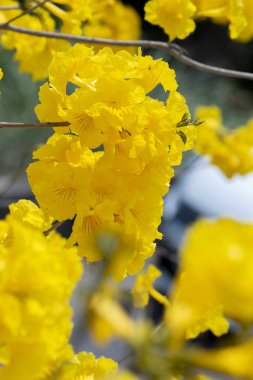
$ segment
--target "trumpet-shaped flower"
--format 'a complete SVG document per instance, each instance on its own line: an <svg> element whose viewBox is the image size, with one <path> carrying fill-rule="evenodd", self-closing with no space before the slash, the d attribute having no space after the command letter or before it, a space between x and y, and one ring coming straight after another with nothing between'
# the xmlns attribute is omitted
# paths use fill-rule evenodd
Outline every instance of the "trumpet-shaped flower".
<svg viewBox="0 0 253 380"><path fill-rule="evenodd" d="M164 30L169 36L171 41L172 41L176 38L184 39L186 37L195 30L195 24L192 18L196 10L196 9L192 1L188 0L179 0L173 1L169 0L149 0L145 7L145 19L151 23L157 25L161 26Z"/></svg>

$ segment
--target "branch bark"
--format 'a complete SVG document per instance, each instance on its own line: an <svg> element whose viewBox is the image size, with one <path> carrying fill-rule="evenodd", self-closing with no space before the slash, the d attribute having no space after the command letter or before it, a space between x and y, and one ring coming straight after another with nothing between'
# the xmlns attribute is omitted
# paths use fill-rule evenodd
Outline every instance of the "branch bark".
<svg viewBox="0 0 253 380"><path fill-rule="evenodd" d="M195 60L189 57L184 49L175 43L147 40L116 40L73 35L57 32L39 31L11 25L5 23L0 24L0 30L35 36L36 37L42 37L51 38L83 43L108 45L112 46L133 47L138 47L151 49L152 48L161 50L165 50L182 63L195 69L216 75L248 80L253 80L253 73L239 71L226 69L205 64Z"/></svg>
<svg viewBox="0 0 253 380"><path fill-rule="evenodd" d="M66 127L70 125L70 123L68 122L60 122L52 123L54 122L42 123L28 123L4 122L0 122L0 128L49 128L62 127Z"/></svg>

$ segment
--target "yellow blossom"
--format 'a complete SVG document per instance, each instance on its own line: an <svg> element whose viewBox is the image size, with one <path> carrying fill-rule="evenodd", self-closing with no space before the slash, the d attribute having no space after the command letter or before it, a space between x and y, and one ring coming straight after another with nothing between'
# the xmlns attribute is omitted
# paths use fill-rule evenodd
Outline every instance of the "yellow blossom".
<svg viewBox="0 0 253 380"><path fill-rule="evenodd" d="M9 208L10 210L10 214L16 219L20 221L24 224L26 224L30 226L34 226L37 229L44 231L50 228L52 224L53 220L53 219L45 215L44 211L37 206L32 202L28 200L19 200L18 202L10 204Z"/></svg>
<svg viewBox="0 0 253 380"><path fill-rule="evenodd" d="M111 380L138 380L138 378L131 373L129 372L124 371L120 371L114 376L109 379ZM106 380L110 380L108 379L106 379Z"/></svg>
<svg viewBox="0 0 253 380"><path fill-rule="evenodd" d="M246 25L245 27L240 34L239 33L238 40L241 42L249 42L253 37L253 25L252 21L253 17L253 4L251 0L243 0L244 6L244 13L246 20Z"/></svg>
<svg viewBox="0 0 253 380"><path fill-rule="evenodd" d="M227 130L223 127L221 112L218 107L213 106L211 107L200 107L197 111L197 117L204 121L202 125L199 126L199 131L195 146L195 150L199 153L210 156L211 162L219 167L227 177L231 177L236 174L244 175L253 170L253 156L252 151L253 141L252 137L253 123L253 119L250 119L246 125L231 131Z"/></svg>
<svg viewBox="0 0 253 380"><path fill-rule="evenodd" d="M63 33L95 37L119 39L138 39L140 34L140 22L138 14L132 7L124 5L118 0L100 0L95 2L88 0L58 0L53 3L47 1L42 7L38 7L32 12L26 14L11 23L15 26L22 27L38 31L44 31L53 32L59 29ZM47 71L51 60L57 51L66 51L70 47L70 43L66 41L43 37L38 38L34 36L23 34L17 34L10 31L4 31L1 37L1 41L5 49L15 49L15 59L20 61L20 69L28 73L32 74L34 80L42 79L47 76ZM19 7L19 2L15 0L10 2L10 5L16 5L17 9L0 11L0 20L3 23L19 15L24 10ZM8 6L8 0L3 4ZM33 5L28 3L28 7Z"/></svg>
<svg viewBox="0 0 253 380"><path fill-rule="evenodd" d="M106 2L105 0L100 1L92 2L93 14L89 21L84 26L84 34L90 37L96 37L112 39L117 40L137 40L140 36L140 32L141 22L139 17L137 13L134 8L128 5L128 6L117 0L107 0L107 6L101 11L101 3ZM135 49L129 48L126 50L132 51ZM115 52L121 48L114 48Z"/></svg>
<svg viewBox="0 0 253 380"><path fill-rule="evenodd" d="M246 21L244 13L244 0L213 0L209 1L205 0L192 0L195 4L197 8L197 11L195 15L196 18L203 17L210 17L215 21L220 22L225 24L229 22L229 26L230 36L233 39L237 38L244 29L246 25Z"/></svg>
<svg viewBox="0 0 253 380"><path fill-rule="evenodd" d="M81 274L81 264L74 247L67 251L64 247L65 241L59 236L55 234L47 238L41 233L42 213L23 201L11 207L13 213L1 224L5 224L5 240L0 243L0 332L1 360L0 377L4 380L14 379L19 377L28 380L40 380L51 368L55 362L64 358L71 349L67 349L72 326L71 319L72 313L69 302L73 289ZM21 222L22 218L26 223Z"/></svg>
<svg viewBox="0 0 253 380"><path fill-rule="evenodd" d="M211 18L214 22L222 24L229 25L229 33L231 39L236 39L242 42L247 42L253 37L252 20L253 8L251 0L179 0L175 1L169 0L149 0L145 7L145 16L146 20L153 24L158 25L164 29L165 33L167 33L171 41L176 38L183 39L189 36L195 29L195 20L206 18Z"/></svg>
<svg viewBox="0 0 253 380"><path fill-rule="evenodd" d="M153 265L149 265L146 273L141 274L137 276L135 284L131 291L133 296L134 302L135 307L143 307L147 305L149 300L149 294L160 303L168 305L168 301L167 298L154 289L153 284L157 278L161 276L161 272Z"/></svg>
<svg viewBox="0 0 253 380"><path fill-rule="evenodd" d="M172 295L172 307L168 311L167 316L172 332L179 331L186 337L192 338L209 329L217 336L227 332L229 324L227 318L243 323L251 323L253 319L252 307L253 299L252 275L253 271L253 261L251 252L253 225L239 222L228 219L221 219L216 221L203 220L196 223L189 232L181 253L181 261L180 268Z"/></svg>
<svg viewBox="0 0 253 380"><path fill-rule="evenodd" d="M77 380L81 379L88 380L102 380L106 378L111 378L117 371L118 366L116 362L110 359L103 357L96 359L92 353L80 352L69 360L62 364L60 367L52 377L53 380Z"/></svg>
<svg viewBox="0 0 253 380"><path fill-rule="evenodd" d="M145 6L145 19L153 24L161 26L164 30L169 36L172 42L175 38L183 39L193 32L195 28L195 24L191 17L194 15L196 9L192 1L188 0L177 0L173 1L169 0L149 0Z"/></svg>
<svg viewBox="0 0 253 380"><path fill-rule="evenodd" d="M135 323L128 315L121 305L114 299L110 295L103 291L99 291L94 293L92 297L89 305L90 317L90 325L92 329L95 339L99 342L104 343L113 337L117 336L123 338L129 342L133 342L136 336L136 329L138 328Z"/></svg>
<svg viewBox="0 0 253 380"><path fill-rule="evenodd" d="M206 351L204 350L196 350L193 354L191 360L193 365L198 365L212 371L237 378L249 379L253 379L252 361L253 359L252 351L253 347L253 342L252 338L250 338L244 342L237 344L232 344L226 347L222 348L214 349Z"/></svg>
<svg viewBox="0 0 253 380"><path fill-rule="evenodd" d="M142 267L146 259L153 254L155 247L154 240L161 238L158 228L162 217L163 197L167 191L174 172L172 166L181 164L182 152L192 148L196 127L192 125L179 125L184 115L188 110L183 96L178 93L175 73L166 63L148 56L142 56L140 49L136 55L132 55L125 51L113 52L110 48L105 48L96 53L92 49L76 43L68 52L56 53L49 68L49 83L42 86L40 93L40 103L35 110L40 121L68 121L69 127L55 128L55 134L32 155L38 161L31 164L27 170L29 182L39 204L54 219L62 220L75 217L72 232L67 245L78 244L79 255L87 257L88 261L106 260L106 273L112 273L113 278L118 281L123 279L128 274L136 274ZM165 103L151 98L148 94L159 85L162 86L168 95ZM101 244L104 236L109 236L117 242L111 253L105 252Z"/></svg>

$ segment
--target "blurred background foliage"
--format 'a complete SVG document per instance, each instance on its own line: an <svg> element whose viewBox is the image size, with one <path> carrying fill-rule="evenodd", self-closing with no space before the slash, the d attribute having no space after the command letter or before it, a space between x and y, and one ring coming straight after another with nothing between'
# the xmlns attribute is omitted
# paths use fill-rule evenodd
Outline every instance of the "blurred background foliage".
<svg viewBox="0 0 253 380"><path fill-rule="evenodd" d="M164 51L152 51L146 50L145 54L151 54L156 58L162 58L169 62L170 66L176 70L179 89L185 96L191 112L193 115L197 106L215 104L221 107L224 113L224 122L226 126L234 128L245 123L248 118L253 116L253 83L249 81L224 78L200 72L185 66L177 61ZM253 43L245 44L240 44L230 40L225 26L215 25L207 21L199 23L194 34L184 41L179 41L179 44L187 49L191 57L205 63L243 71L253 71ZM1 50L0 59L0 65L4 72L4 77L0 84L0 121L35 122L36 118L33 107L38 103L38 90L41 83L33 83L31 77L18 71L18 63L13 61L13 52ZM52 132L47 130L31 129L1 129L0 134L0 158L1 162L0 175L6 175L20 166L24 169L31 158L32 151L36 145L45 141ZM143 39L167 40L167 37L162 30L143 21ZM142 17L145 0L131 1L124 1L135 7ZM152 95L162 99L163 95L162 90L158 88Z"/></svg>

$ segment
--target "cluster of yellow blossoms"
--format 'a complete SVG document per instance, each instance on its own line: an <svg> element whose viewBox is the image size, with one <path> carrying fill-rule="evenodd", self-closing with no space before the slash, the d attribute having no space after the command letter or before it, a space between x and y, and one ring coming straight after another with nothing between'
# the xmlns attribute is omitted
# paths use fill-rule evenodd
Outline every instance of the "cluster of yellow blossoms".
<svg viewBox="0 0 253 380"><path fill-rule="evenodd" d="M168 323L174 334L182 334L188 338L193 338L207 330L211 330L215 335L219 336L227 332L230 324L233 325L237 334L233 346L230 341L225 348L207 351L197 350L192 356L192 360L203 367L241 378L253 379L252 364L252 349L253 343L251 329L253 322L253 286L252 282L253 264L252 248L253 240L253 225L249 223L242 223L227 219L222 219L214 221L205 219L196 223L190 230L181 251L180 262L180 268L172 294L171 299L172 305L166 316ZM241 343L239 337L244 329L245 333Z"/></svg>
<svg viewBox="0 0 253 380"><path fill-rule="evenodd" d="M253 340L252 336L253 314L253 286L252 282L253 264L252 248L253 240L253 224L242 223L229 219L212 220L204 219L195 223L190 229L180 253L179 269L167 303L164 303L164 295L157 296L158 291L154 289L152 282L159 276L159 271L151 265L147 271L138 276L133 291L134 300L137 306L144 306L147 302L147 292L155 299L165 306L164 322L154 334L152 344L155 344L155 335L164 358L164 363L160 356L160 368L157 367L158 379L181 378L182 375L191 378L204 369L227 375L235 376L239 378L253 379L252 362L252 354ZM224 348L204 350L196 345L192 345L190 341L209 329L216 337L228 333L231 324L233 331L229 340L223 342ZM162 376L163 368L167 362L168 367L165 371L166 375ZM142 354L137 346L137 356ZM152 353L152 346L149 351L146 346L146 352ZM153 364L155 359L155 349L152 359ZM147 340L146 345L151 344Z"/></svg>
<svg viewBox="0 0 253 380"><path fill-rule="evenodd" d="M41 232L51 226L51 220L45 217L43 211L30 201L22 200L10 206L10 214L6 220L0 222L0 330L0 379L5 380L23 379L28 380L75 380L93 375L97 378L110 372L113 374L117 369L117 365L113 360L102 358L95 360L94 354L80 353L75 357L72 347L68 343L72 327L72 310L68 304L74 287L79 279L82 271L82 267L75 248L68 249L64 248L65 240L53 232L47 237Z"/></svg>
<svg viewBox="0 0 253 380"><path fill-rule="evenodd" d="M207 155L211 158L211 162L219 167L224 172L227 177L231 177L236 174L245 175L253 170L253 119L250 119L246 125L231 131L224 128L223 125L221 110L215 106L209 107L198 107L196 114L198 118L204 121L202 125L199 126L198 135L194 148L197 153Z"/></svg>
<svg viewBox="0 0 253 380"><path fill-rule="evenodd" d="M148 56L132 55L125 51L114 52L108 48L102 49L96 54L90 48L77 44L67 52L56 54L49 68L49 82L42 86L40 92L41 104L36 107L36 114L41 122L69 122L69 127L55 128L56 133L41 147L32 156L39 161L30 165L27 172L32 190L41 208L58 221L75 218L69 245L78 243L80 255L88 257L88 261L95 261L107 258L110 264L108 269L118 281L128 274L135 274L141 269L146 258L152 255L155 247L154 240L162 236L157 230L162 215L163 197L166 193L173 173L172 165L181 164L182 152L192 147L196 132L196 126L180 123L187 110L183 96L176 91L177 87L174 71L170 69L166 63ZM170 91L166 104L147 96L158 84L162 85L165 91ZM104 252L100 245L103 234L116 236L111 252Z"/></svg>
<svg viewBox="0 0 253 380"><path fill-rule="evenodd" d="M222 24L229 24L230 38L239 40L241 42L249 42L253 37L253 26L252 22L253 14L253 4L252 0L149 0L145 7L145 16L146 20L153 24L158 25L163 28L165 32L169 35L171 41L176 38L183 39L185 38L194 31L196 26L194 20L209 18L213 20L214 22Z"/></svg>
<svg viewBox="0 0 253 380"><path fill-rule="evenodd" d="M57 30L63 33L68 33L76 35L84 35L89 37L111 38L116 40L125 39L137 39L140 34L140 22L139 17L135 10L129 6L124 5L118 0L58 0L53 2L49 0L45 2L41 0L42 6L37 8L32 11L13 21L11 25L22 27L39 31L45 31L52 32ZM47 70L51 60L55 52L66 50L71 46L69 42L63 40L59 40L42 37L36 37L24 34L18 34L8 31L3 31L1 37L1 43L5 49L16 49L15 59L20 61L20 69L25 72L32 74L34 80L42 79L47 76ZM17 6L18 9L8 10L0 10L0 23L5 23L21 14L26 10L38 4L38 2L31 0L24 0L21 7L21 2L14 0L0 0L0 6Z"/></svg>

